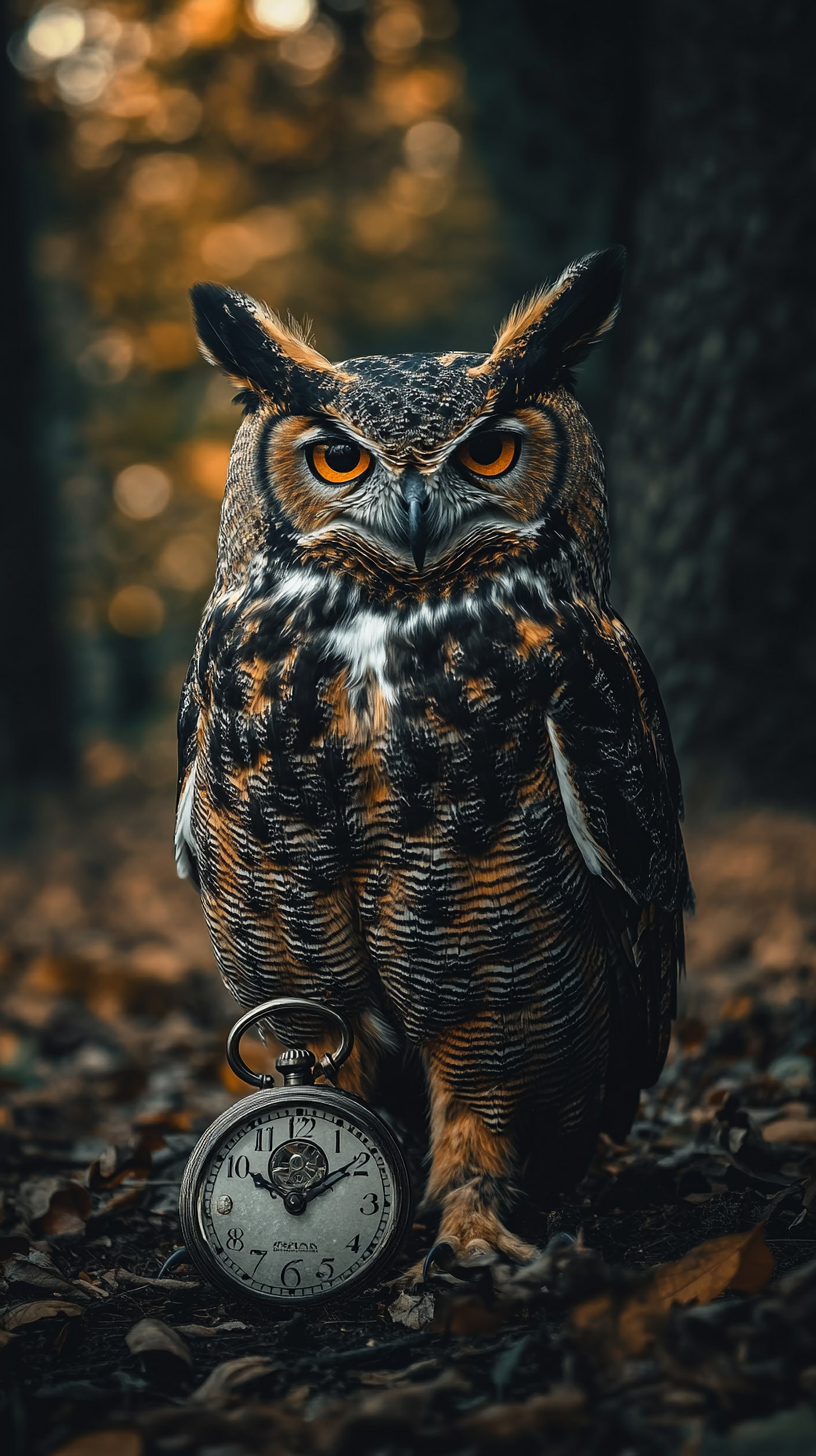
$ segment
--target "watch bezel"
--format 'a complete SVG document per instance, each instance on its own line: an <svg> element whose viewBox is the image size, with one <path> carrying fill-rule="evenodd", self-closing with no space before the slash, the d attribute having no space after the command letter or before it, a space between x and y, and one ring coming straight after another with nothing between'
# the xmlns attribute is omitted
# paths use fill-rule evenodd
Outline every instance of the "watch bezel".
<svg viewBox="0 0 816 1456"><path fill-rule="evenodd" d="M184 1172L179 1199L179 1212L183 1240L194 1266L205 1279L216 1286L262 1305L293 1309L319 1304L348 1295L376 1281L395 1256L407 1232L412 1213L412 1197L407 1165L401 1149L383 1119L353 1094L339 1089L303 1085L297 1088L269 1088L251 1094L221 1114L202 1135L191 1154ZM316 1293L296 1295L263 1294L238 1281L225 1270L211 1248L204 1229L201 1213L201 1193L213 1154L225 1135L237 1125L276 1105L302 1104L306 1099L321 1107L342 1111L344 1119L354 1121L374 1140L389 1163L394 1183L394 1219L380 1246L365 1266L338 1287Z"/></svg>

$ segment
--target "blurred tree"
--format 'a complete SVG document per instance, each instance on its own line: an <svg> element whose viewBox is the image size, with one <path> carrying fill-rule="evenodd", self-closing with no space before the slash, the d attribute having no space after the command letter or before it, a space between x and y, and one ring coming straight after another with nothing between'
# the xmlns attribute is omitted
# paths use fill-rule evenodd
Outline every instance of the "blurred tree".
<svg viewBox="0 0 816 1456"><path fill-rule="evenodd" d="M493 187L503 202L496 276L505 305L557 273L573 258L616 242L627 242L640 153L643 74L643 0L572 0L568 6L549 0L505 0L500 13L491 0L471 0L460 41L468 72L468 91L474 102L473 132ZM580 370L579 391L596 429L604 439L610 414L615 337Z"/></svg>
<svg viewBox="0 0 816 1456"><path fill-rule="evenodd" d="M27 139L21 111L18 79L11 66L4 45L0 65L0 197L0 268L4 282L3 326L0 330L0 450L3 462L3 516L0 547L0 777L7 791L36 779L57 778L67 769L70 753L70 715L66 701L64 661L55 622L58 586L53 536L54 517L46 461L37 446L48 395L40 345L40 320L30 284L28 250L32 203L26 184Z"/></svg>
<svg viewBox="0 0 816 1456"><path fill-rule="evenodd" d="M609 469L613 484L617 594L659 675L680 748L706 779L752 795L816 796L816 598L813 413L816 396L814 245L816 241L816 89L813 84L816 8L792 0L653 0L646 13L643 131L638 198L630 229L633 265L620 342L623 359Z"/></svg>

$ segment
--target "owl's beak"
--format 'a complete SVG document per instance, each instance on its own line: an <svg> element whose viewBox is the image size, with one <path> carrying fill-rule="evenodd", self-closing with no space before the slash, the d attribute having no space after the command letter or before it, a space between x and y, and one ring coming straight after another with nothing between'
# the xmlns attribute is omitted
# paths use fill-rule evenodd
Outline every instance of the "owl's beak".
<svg viewBox="0 0 816 1456"><path fill-rule="evenodd" d="M408 544L418 570L422 569L425 558L427 542L427 514L430 498L426 483L416 471L406 471L401 484L401 491L408 513Z"/></svg>

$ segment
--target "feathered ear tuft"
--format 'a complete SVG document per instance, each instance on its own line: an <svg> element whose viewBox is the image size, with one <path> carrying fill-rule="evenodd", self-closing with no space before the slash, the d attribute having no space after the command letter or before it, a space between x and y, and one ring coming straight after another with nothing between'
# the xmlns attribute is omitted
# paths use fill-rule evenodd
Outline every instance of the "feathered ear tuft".
<svg viewBox="0 0 816 1456"><path fill-rule="evenodd" d="M307 333L294 323L287 325L254 299L231 288L211 283L196 283L190 291L200 350L207 361L222 368L240 388L242 403L247 404L247 390L280 407L288 405L295 385L307 376L335 374L332 366L311 344Z"/></svg>
<svg viewBox="0 0 816 1456"><path fill-rule="evenodd" d="M571 264L552 285L547 285L514 308L500 330L492 354L471 373L495 375L497 387L523 378L530 388L540 387L546 382L564 374L584 359L592 348L613 325L618 311L626 259L625 248L616 246L587 256Z"/></svg>

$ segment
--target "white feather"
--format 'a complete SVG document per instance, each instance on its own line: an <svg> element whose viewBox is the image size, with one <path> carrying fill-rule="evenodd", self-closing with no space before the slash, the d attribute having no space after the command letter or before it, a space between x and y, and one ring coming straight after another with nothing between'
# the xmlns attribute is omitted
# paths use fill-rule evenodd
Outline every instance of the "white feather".
<svg viewBox="0 0 816 1456"><path fill-rule="evenodd" d="M349 669L349 687L353 690L363 687L370 672L376 679L386 701L392 705L396 700L396 691L386 676L386 640L391 624L385 616L368 611L361 611L349 622L332 630L327 637L327 647L332 654L336 654L346 661Z"/></svg>
<svg viewBox="0 0 816 1456"><path fill-rule="evenodd" d="M570 830L588 868L592 874L604 879L609 879L609 870L601 851L593 838L581 805L576 795L570 778L568 761L559 743L554 726L548 717L547 726L552 749L557 778Z"/></svg>
<svg viewBox="0 0 816 1456"><path fill-rule="evenodd" d="M196 765L195 760L189 771L179 800L175 828L175 858L178 877L182 879L192 877L196 856L192 825L192 817L195 793Z"/></svg>

